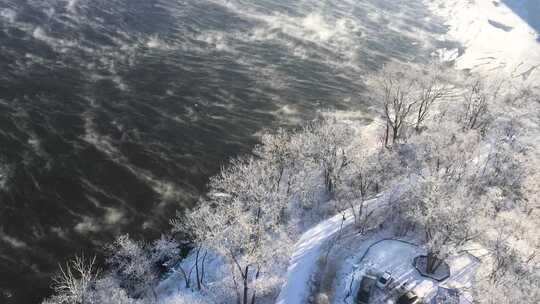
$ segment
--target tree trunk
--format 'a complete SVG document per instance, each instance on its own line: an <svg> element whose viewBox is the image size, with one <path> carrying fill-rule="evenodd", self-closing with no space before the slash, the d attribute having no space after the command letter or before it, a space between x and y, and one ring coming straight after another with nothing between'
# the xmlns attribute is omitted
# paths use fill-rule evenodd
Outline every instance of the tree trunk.
<svg viewBox="0 0 540 304"><path fill-rule="evenodd" d="M326 168L324 173L326 189L328 193L328 194L332 194L334 189L333 184L332 177L331 175L332 171L330 168Z"/></svg>
<svg viewBox="0 0 540 304"><path fill-rule="evenodd" d="M201 275L200 279L201 285L202 286L204 285L205 269L205 262L208 252L208 250L205 250L205 252L203 256L203 258L201 262Z"/></svg>
<svg viewBox="0 0 540 304"><path fill-rule="evenodd" d="M256 292L257 291L253 290L251 302L251 304L255 304L256 298ZM259 276L260 272L260 267L258 267L257 270L255 277L255 280L257 280Z"/></svg>
<svg viewBox="0 0 540 304"><path fill-rule="evenodd" d="M197 249L196 254L196 259L195 263L196 273L197 286L198 290L201 290L201 283L199 269L199 256L201 248L201 246L200 245Z"/></svg>
<svg viewBox="0 0 540 304"><path fill-rule="evenodd" d="M389 148L389 143L388 145L389 139L389 126L388 119L387 119L385 132L384 139L384 144L385 148Z"/></svg>
<svg viewBox="0 0 540 304"><path fill-rule="evenodd" d="M249 265L245 267L245 272L243 276L243 296L242 303L244 304L248 304L248 294L249 288L248 284L249 276Z"/></svg>
<svg viewBox="0 0 540 304"><path fill-rule="evenodd" d="M436 253L430 252L427 254L426 271L426 272L430 274L434 274L434 273L440 265L440 259L438 258Z"/></svg>

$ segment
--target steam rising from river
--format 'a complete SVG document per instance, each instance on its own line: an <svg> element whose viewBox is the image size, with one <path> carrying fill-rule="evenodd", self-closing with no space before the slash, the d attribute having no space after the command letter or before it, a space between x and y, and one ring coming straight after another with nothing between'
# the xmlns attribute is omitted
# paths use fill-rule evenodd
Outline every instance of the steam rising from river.
<svg viewBox="0 0 540 304"><path fill-rule="evenodd" d="M3 0L0 8L0 207L0 301L33 302L48 291L48 277L60 261L80 250L94 251L120 232L152 237L168 226L168 218L180 207L192 204L193 198L203 192L206 181L231 156L249 151L256 140L254 134L266 128L289 126L310 118L320 109L365 110L364 77L388 60L424 61L434 49L452 44L436 38L445 31L418 0L269 1L219 0ZM31 284L36 287L33 295L20 291Z"/></svg>

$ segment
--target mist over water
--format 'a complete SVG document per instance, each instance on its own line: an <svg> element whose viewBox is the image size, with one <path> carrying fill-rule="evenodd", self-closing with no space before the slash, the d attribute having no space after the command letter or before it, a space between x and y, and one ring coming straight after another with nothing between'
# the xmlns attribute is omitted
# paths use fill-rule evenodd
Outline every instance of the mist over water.
<svg viewBox="0 0 540 304"><path fill-rule="evenodd" d="M168 220L176 210L192 205L196 196L203 192L208 177L216 173L229 157L248 152L256 142L256 134L265 129L294 125L313 116L319 109L364 110L365 76L389 60L426 61L432 51L449 43L436 38L446 31L418 0L345 0L323 1L249 0L0 0L0 303L35 303L49 293L50 276L65 259L78 252L98 253L104 244L120 233L129 233L136 237L152 238L168 227Z"/></svg>

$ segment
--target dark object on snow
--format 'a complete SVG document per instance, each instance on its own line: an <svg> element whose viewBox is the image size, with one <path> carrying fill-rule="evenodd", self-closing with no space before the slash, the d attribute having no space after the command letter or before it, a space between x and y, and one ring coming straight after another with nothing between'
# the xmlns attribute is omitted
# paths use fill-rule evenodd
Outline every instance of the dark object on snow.
<svg viewBox="0 0 540 304"><path fill-rule="evenodd" d="M369 276L365 275L367 276L363 276L360 285L357 295L356 300L356 304L368 304L372 291L373 288L376 283L376 278Z"/></svg>
<svg viewBox="0 0 540 304"><path fill-rule="evenodd" d="M458 290L454 289L450 289L442 287L439 286L438 289L437 294L433 298L430 303L430 304L451 303L460 303L460 295Z"/></svg>
<svg viewBox="0 0 540 304"><path fill-rule="evenodd" d="M407 292L400 296L398 299L397 303L400 304L419 304L423 303L421 299L412 291L407 291Z"/></svg>
<svg viewBox="0 0 540 304"><path fill-rule="evenodd" d="M506 25L496 21L488 19L488 23L493 26L506 32L509 32L513 30L513 27L509 26Z"/></svg>
<svg viewBox="0 0 540 304"><path fill-rule="evenodd" d="M450 266L445 262L443 260L433 273L428 273L426 269L427 265L427 256L422 255L414 258L413 264L416 269L422 276L430 278L435 280L441 282L445 280L450 277Z"/></svg>

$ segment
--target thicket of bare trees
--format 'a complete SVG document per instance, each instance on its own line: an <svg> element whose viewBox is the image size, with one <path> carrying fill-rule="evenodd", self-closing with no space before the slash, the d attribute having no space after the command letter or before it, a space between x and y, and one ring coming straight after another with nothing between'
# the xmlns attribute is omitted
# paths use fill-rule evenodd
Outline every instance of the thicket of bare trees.
<svg viewBox="0 0 540 304"><path fill-rule="evenodd" d="M57 276L53 278L54 283L52 287L57 295L50 299L50 303L86 303L90 302L88 290L93 287L98 278L99 272L95 263L95 257L90 259L83 256L76 256L73 260L69 261L65 266L60 266L60 270Z"/></svg>
<svg viewBox="0 0 540 304"><path fill-rule="evenodd" d="M411 129L414 129L418 134L424 128L429 115L433 114L434 108L438 102L449 96L451 89L450 83L442 78L440 67L434 66L427 70L402 72L401 67L390 65L383 69L381 73L376 77L375 94L375 106L382 116L384 125L383 141L386 148L389 148L399 142L405 141Z"/></svg>
<svg viewBox="0 0 540 304"><path fill-rule="evenodd" d="M230 276L237 302L242 304L255 303L258 295L256 286L257 280L266 276L266 265L275 261L274 255L280 251L286 240L276 238L275 234L281 233L279 227L287 201L287 190L283 178L284 172L278 167L277 169L265 160L248 157L234 160L227 169L223 170L221 174L212 180L210 184L210 199L199 203L198 207L181 220L173 222L176 228L180 230L189 229L193 234L197 243L220 253L229 264Z"/></svg>

